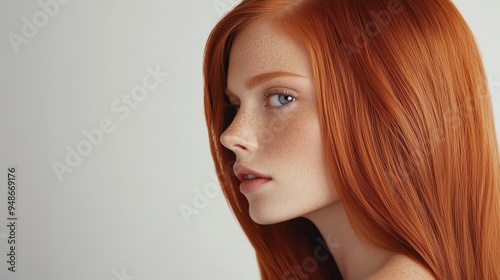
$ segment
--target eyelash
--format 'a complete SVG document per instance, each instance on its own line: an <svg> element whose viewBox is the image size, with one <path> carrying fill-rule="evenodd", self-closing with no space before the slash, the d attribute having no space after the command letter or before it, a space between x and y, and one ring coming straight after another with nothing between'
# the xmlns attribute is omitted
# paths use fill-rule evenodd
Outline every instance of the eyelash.
<svg viewBox="0 0 500 280"><path fill-rule="evenodd" d="M270 97L277 95L282 95L289 96L295 99L291 102L290 103L279 106L273 106L266 104L266 107L272 107L273 110L279 110L283 109L288 106L295 101L296 97L295 95L289 92L281 90L273 90L262 93L262 97L261 100L265 102L267 102ZM227 102L223 105L227 108L238 110L240 105L232 104Z"/></svg>
<svg viewBox="0 0 500 280"><path fill-rule="evenodd" d="M280 106L274 106L266 104L266 107L271 107L275 110L279 110L283 109L288 106L295 101L296 97L295 95L289 92L281 90L273 90L265 92L264 92L262 96L262 101L268 101L269 98L276 95L283 95L292 97L295 100L293 101L288 103Z"/></svg>

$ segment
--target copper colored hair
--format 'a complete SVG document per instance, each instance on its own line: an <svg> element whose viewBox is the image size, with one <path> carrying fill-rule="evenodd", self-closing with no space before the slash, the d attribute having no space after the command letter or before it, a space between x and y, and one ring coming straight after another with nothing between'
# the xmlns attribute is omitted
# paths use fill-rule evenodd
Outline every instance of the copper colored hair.
<svg viewBox="0 0 500 280"><path fill-rule="evenodd" d="M268 20L276 30L289 36L306 49L311 62L324 148L334 184L353 228L365 242L377 247L408 256L426 268L438 279L500 279L499 211L500 163L491 102L482 62L473 35L456 7L448 0L248 0L239 4L218 23L209 36L204 55L204 103L211 150L217 173L227 201L255 250L262 279L342 279L333 258L311 261L324 241L316 227L308 220L301 218L270 225L256 224L249 216L247 199L239 192L239 182L231 170L236 155L220 144L220 136L229 125L235 113L225 108L227 100L224 93L226 87L229 56L232 43L240 31L256 20Z"/></svg>

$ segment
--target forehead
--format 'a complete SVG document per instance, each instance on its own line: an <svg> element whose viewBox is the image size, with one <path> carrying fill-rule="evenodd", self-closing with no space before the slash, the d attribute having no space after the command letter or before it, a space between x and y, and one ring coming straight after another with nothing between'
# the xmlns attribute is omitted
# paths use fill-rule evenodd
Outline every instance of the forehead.
<svg viewBox="0 0 500 280"><path fill-rule="evenodd" d="M306 50L292 39L272 26L272 22L266 21L256 21L245 27L237 36L232 46L229 59L228 80L228 87L235 80L239 82L240 78L246 78L266 72L281 71L293 72L307 77L311 77L310 62Z"/></svg>

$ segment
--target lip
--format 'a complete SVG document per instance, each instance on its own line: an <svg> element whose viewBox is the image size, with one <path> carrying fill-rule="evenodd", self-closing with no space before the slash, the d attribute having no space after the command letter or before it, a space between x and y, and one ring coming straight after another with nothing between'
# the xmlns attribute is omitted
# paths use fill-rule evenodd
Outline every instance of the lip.
<svg viewBox="0 0 500 280"><path fill-rule="evenodd" d="M236 163L233 167L234 174L235 174L237 178L241 181L250 180L254 180L252 179L244 179L244 175L252 175L259 178L270 179L271 179L271 177L261 173L248 168L242 164L238 163Z"/></svg>
<svg viewBox="0 0 500 280"><path fill-rule="evenodd" d="M256 191L264 187L266 183L267 183L273 179L267 178L256 178L254 179L249 179L245 180L240 183L240 192L245 193L251 193Z"/></svg>
<svg viewBox="0 0 500 280"><path fill-rule="evenodd" d="M243 193L247 193L256 191L261 188L267 183L273 179L267 175L261 173L251 169L241 164L238 163L233 166L233 170L236 176L240 181L240 191ZM244 176L248 174L257 177L253 179L245 179Z"/></svg>

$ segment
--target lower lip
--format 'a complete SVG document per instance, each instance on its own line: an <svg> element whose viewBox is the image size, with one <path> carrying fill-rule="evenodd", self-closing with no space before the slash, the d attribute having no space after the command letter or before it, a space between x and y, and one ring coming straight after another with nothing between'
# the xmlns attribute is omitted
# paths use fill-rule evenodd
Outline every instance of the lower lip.
<svg viewBox="0 0 500 280"><path fill-rule="evenodd" d="M264 187L267 182L271 181L271 179L267 178L257 178L253 179L243 180L240 184L240 191L243 193L247 193L254 192Z"/></svg>

